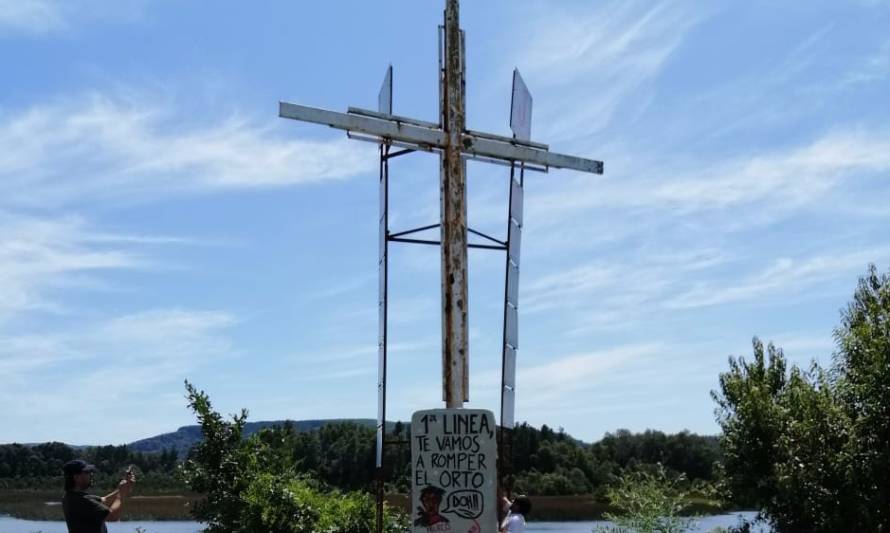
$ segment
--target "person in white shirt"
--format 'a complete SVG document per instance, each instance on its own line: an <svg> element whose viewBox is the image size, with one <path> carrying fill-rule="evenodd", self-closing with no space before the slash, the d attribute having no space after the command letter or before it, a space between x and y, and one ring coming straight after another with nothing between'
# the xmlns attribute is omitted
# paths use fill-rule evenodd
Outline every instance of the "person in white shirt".
<svg viewBox="0 0 890 533"><path fill-rule="evenodd" d="M510 509L501 524L499 529L500 533L525 533L526 529L526 518L531 510L531 502L527 496L519 495L512 501L504 497L503 501L505 506Z"/></svg>

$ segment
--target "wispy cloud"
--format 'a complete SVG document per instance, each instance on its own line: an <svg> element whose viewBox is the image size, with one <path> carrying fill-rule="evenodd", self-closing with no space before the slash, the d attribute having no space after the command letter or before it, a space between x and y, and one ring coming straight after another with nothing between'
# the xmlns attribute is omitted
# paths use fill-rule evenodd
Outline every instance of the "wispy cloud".
<svg viewBox="0 0 890 533"><path fill-rule="evenodd" d="M100 21L123 22L132 22L142 17L147 0L119 0L111 3L101 0L0 0L0 37L25 35L35 37L44 37L50 35L66 34L73 31L85 23Z"/></svg>
<svg viewBox="0 0 890 533"><path fill-rule="evenodd" d="M675 288L680 281L701 271L723 265L731 259L716 249L691 250L684 253L660 253L656 250L645 248L629 259L617 258L613 261L597 260L567 269L556 271L532 280L522 287L520 298L520 308L523 313L535 314L547 311L572 309L586 316L585 322L591 322L590 309L595 307L597 320L592 321L600 326L613 325L626 320L632 315L654 306L658 300ZM591 306L591 301L596 301L597 305Z"/></svg>
<svg viewBox="0 0 890 533"><path fill-rule="evenodd" d="M837 131L819 136L807 143L776 149L760 150L710 162L685 163L678 161L660 168L657 173L650 168L620 169L619 175L593 183L578 181L572 183L568 194L565 189L537 198L528 210L533 220L542 220L551 225L578 213L596 208L630 209L635 216L657 215L658 224L663 224L665 216L676 219L696 214L723 212L727 209L745 207L744 211L726 219L735 229L759 225L807 208L840 209L847 202L858 203L860 198L833 194L846 185L850 194L890 171L890 132L857 128Z"/></svg>
<svg viewBox="0 0 890 533"><path fill-rule="evenodd" d="M877 81L885 79L890 75L890 40L886 40L875 52L861 60L844 78L841 83L842 85L871 83Z"/></svg>
<svg viewBox="0 0 890 533"><path fill-rule="evenodd" d="M836 280L851 280L871 262L890 261L890 250L886 247L872 247L867 249L839 251L830 254L806 253L776 258L766 267L750 266L742 258L727 256L715 249L659 257L646 250L610 261L600 260L554 272L528 282L520 292L520 308L523 316L544 317L565 312L569 317L559 322L564 332L573 335L586 335L592 330L632 328L669 310L676 319L678 310L692 312L698 309L721 305L755 302L762 307L776 300L786 301L823 295L825 287L836 287ZM807 292L812 287L823 287L823 291Z"/></svg>
<svg viewBox="0 0 890 533"><path fill-rule="evenodd" d="M546 99L535 103L536 122L547 126L534 135L555 142L597 132L609 125L621 106L638 107L648 99L639 92L656 79L689 30L705 18L707 14L700 4L665 2L653 5L641 1L600 3L595 7L582 3L583 9L562 8L549 4L543 5L542 11L526 18L534 24L516 62L526 78L538 90L562 95L559 99Z"/></svg>
<svg viewBox="0 0 890 533"><path fill-rule="evenodd" d="M517 387L523 402L529 405L541 404L558 405L559 399L569 396L581 389L585 389L604 377L606 373L631 361L657 354L660 348L660 344L641 344L620 347L587 353L575 354L561 357L544 364L519 369L517 379Z"/></svg>
<svg viewBox="0 0 890 533"><path fill-rule="evenodd" d="M190 372L210 362L233 356L234 351L225 334L238 323L232 314L216 311L175 309L159 309L126 315L74 328L31 335L0 334L0 367L3 371L5 385L0 394L0 401L7 405L17 405L16 409L5 412L0 422L9 429L3 439L64 439L70 442L93 443L97 437L91 432L102 430L103 438L128 439L142 437L146 426L156 429L169 429L169 411L152 400L159 392L177 390ZM110 430L107 424L126 426L131 418L138 418L144 425L140 432L138 425L123 429ZM54 428L40 420L57 420L61 418L69 420L64 428ZM180 415L181 405L176 405L176 415ZM146 410L146 405L153 405L153 410Z"/></svg>
<svg viewBox="0 0 890 533"><path fill-rule="evenodd" d="M9 32L35 34L44 34L64 28L66 25L63 18L60 5L56 2L51 0L0 0L0 36Z"/></svg>
<svg viewBox="0 0 890 533"><path fill-rule="evenodd" d="M291 356L291 360L298 361L301 365L315 363L325 366L341 363L355 363L363 359L367 362L374 362L372 366L376 371L376 366L378 350L377 345L372 341L367 344L344 346L334 349L329 348L315 352ZM387 347L389 354L414 352L436 348L436 343L429 341L414 341L412 342L390 342ZM313 375L308 375L307 379L312 379Z"/></svg>
<svg viewBox="0 0 890 533"><path fill-rule="evenodd" d="M262 122L237 116L235 111L230 118L189 127L172 118L181 110L140 99L128 99L93 94L76 99L35 106L25 111L5 116L0 131L0 192L6 205L40 207L63 205L73 201L100 200L111 198L133 201L174 193L274 187L346 178L368 170L370 160L362 148L344 138L326 141L289 139L277 130L282 126L273 119Z"/></svg>
<svg viewBox="0 0 890 533"><path fill-rule="evenodd" d="M127 240L125 236L96 232L82 217L37 218L0 211L0 295L0 322L18 313L39 310L61 312L62 306L52 295L56 289L65 286L98 283L95 279L82 276L103 271L126 270L149 268L152 261L131 247L121 245L121 240Z"/></svg>
<svg viewBox="0 0 890 533"><path fill-rule="evenodd" d="M841 275L852 275L863 270L869 262L890 258L890 248L881 248L798 259L786 258L778 259L761 271L748 276L736 283L716 282L695 283L693 288L666 301L664 305L669 309L684 309L755 300L764 303L771 293L793 294L809 286L834 279Z"/></svg>
<svg viewBox="0 0 890 533"><path fill-rule="evenodd" d="M880 132L853 130L827 134L806 145L772 153L755 155L724 164L692 177L675 181L657 188L649 201L691 210L720 209L740 205L769 201L772 208L797 208L810 205L838 185L852 179L865 179L874 173L890 171L890 135Z"/></svg>

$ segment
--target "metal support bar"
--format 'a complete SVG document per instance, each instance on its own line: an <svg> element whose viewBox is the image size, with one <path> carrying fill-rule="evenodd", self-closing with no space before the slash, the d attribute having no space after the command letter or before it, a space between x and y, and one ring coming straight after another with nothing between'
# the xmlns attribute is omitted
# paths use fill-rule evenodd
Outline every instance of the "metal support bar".
<svg viewBox="0 0 890 533"><path fill-rule="evenodd" d="M440 129L440 125L436 123L395 115L390 115L361 108L353 107L348 107L347 112L348 114L365 116L385 120L399 122L436 130Z"/></svg>
<svg viewBox="0 0 890 533"><path fill-rule="evenodd" d="M473 160L507 167L511 167L515 165L515 161L510 161L495 159L489 157L467 154L466 153L461 155L467 160ZM544 167L535 166L525 163L525 169L541 173L549 173L549 167ZM378 140L373 142L379 142Z"/></svg>
<svg viewBox="0 0 890 533"><path fill-rule="evenodd" d="M468 228L468 232L472 233L479 236L496 243L506 248L507 243L494 238L471 228Z"/></svg>
<svg viewBox="0 0 890 533"><path fill-rule="evenodd" d="M408 148L395 152L391 153L385 156L385 158L387 161L394 158L411 153L414 153L416 150Z"/></svg>
<svg viewBox="0 0 890 533"><path fill-rule="evenodd" d="M347 138L360 141L367 142L378 145L385 144L391 146L395 146L408 149L412 151L435 152L439 153L440 149L432 147L428 145L419 144L415 143L411 143L378 137L354 133L354 132L346 131Z"/></svg>
<svg viewBox="0 0 890 533"><path fill-rule="evenodd" d="M388 239L392 240L396 237L400 237L406 235L439 227L441 225L438 223L429 225L413 229L390 234Z"/></svg>
<svg viewBox="0 0 890 533"><path fill-rule="evenodd" d="M435 245L441 245L441 242L437 240L413 239L407 238L395 238L391 237L387 239L391 242L396 242L416 244ZM469 248L495 250L499 250L503 251L508 249L503 245L490 245L470 243L466 245Z"/></svg>
<svg viewBox="0 0 890 533"><path fill-rule="evenodd" d="M500 250L502 251L507 249L507 247L502 245L493 245L475 244L471 243L467 244L468 248L482 249L495 250Z"/></svg>
<svg viewBox="0 0 890 533"><path fill-rule="evenodd" d="M506 143L519 146L525 146L545 151L549 151L549 147L547 144L530 141L526 141L521 139L482 132L467 129L466 132L469 135L488 139Z"/></svg>
<svg viewBox="0 0 890 533"><path fill-rule="evenodd" d="M417 244L422 244L435 245L437 246L441 244L441 242L437 240L423 240L419 239L399 238L389 238L388 240L392 242L412 243Z"/></svg>

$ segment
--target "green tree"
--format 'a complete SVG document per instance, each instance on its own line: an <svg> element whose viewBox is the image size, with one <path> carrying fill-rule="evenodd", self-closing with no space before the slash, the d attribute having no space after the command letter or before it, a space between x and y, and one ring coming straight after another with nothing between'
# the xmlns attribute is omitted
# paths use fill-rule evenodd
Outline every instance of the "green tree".
<svg viewBox="0 0 890 533"><path fill-rule="evenodd" d="M208 395L186 382L189 406L196 415L204 438L191 452L181 468L181 476L190 488L205 495L205 500L194 509L195 518L205 523L209 533L250 533L261 531L272 533L305 533L322 531L330 533L368 533L373 530L375 515L373 502L368 494L359 492L345 493L330 489L297 470L298 462L293 453L300 439L291 426L267 428L244 439L243 434L248 412L243 410L229 421L213 410ZM393 533L407 530L407 519L386 507L384 516L385 530Z"/></svg>
<svg viewBox="0 0 890 533"><path fill-rule="evenodd" d="M842 313L841 324L834 332L839 349L835 355L834 368L837 381L837 390L843 410L851 422L848 438L851 465L849 473L856 480L857 504L855 514L874 531L890 531L890 433L890 274L878 274L873 264L866 275L860 279L853 299Z"/></svg>
<svg viewBox="0 0 890 533"><path fill-rule="evenodd" d="M788 364L780 349L754 339L754 361L730 358L730 370L720 375L720 391L712 394L718 405L717 416L723 431L725 486L731 499L739 504L758 506L779 532L890 531L890 495L887 481L890 477L890 361L890 277L877 275L874 266L860 281L852 302L842 313L842 325L835 330L838 347L831 372L813 364L807 372Z"/></svg>

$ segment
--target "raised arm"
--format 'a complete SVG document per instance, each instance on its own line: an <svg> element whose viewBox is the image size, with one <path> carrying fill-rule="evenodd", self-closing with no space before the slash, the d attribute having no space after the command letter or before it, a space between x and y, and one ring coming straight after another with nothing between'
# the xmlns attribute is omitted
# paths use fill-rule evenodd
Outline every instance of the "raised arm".
<svg viewBox="0 0 890 533"><path fill-rule="evenodd" d="M123 508L123 500L129 496L132 490L133 485L135 482L135 477L132 472L128 472L126 478L120 481L117 490L102 498L104 503L109 506L110 512L106 518L106 521L114 522L119 520L121 516Z"/></svg>

